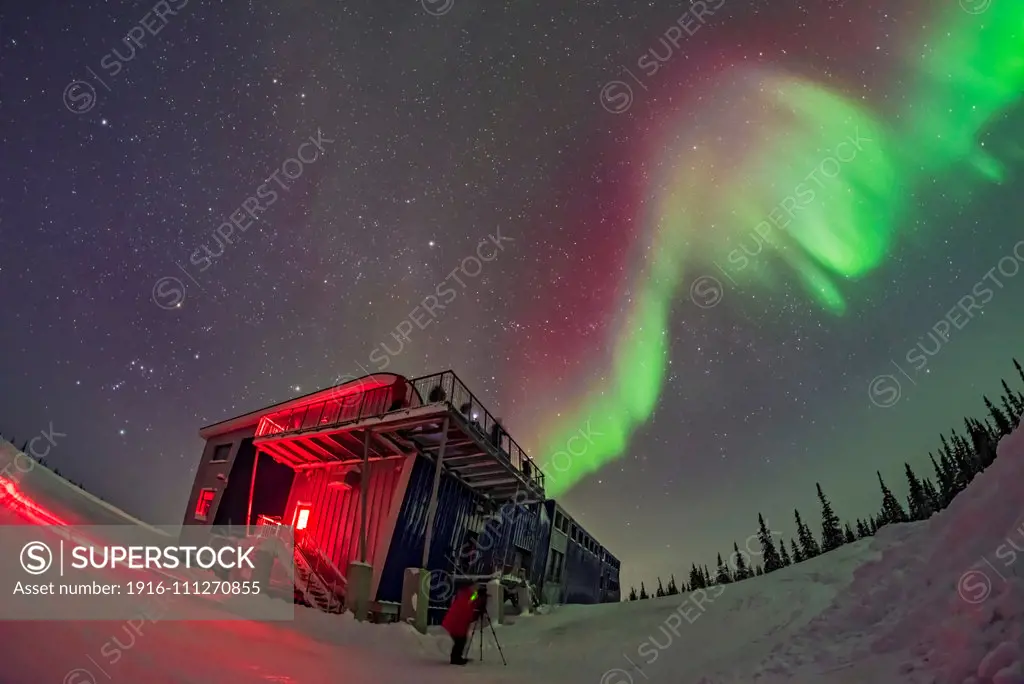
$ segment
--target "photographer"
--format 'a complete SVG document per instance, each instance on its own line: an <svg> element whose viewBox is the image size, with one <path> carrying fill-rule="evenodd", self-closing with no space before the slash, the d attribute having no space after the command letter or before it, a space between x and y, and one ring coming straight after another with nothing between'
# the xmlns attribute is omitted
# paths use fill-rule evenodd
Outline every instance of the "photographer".
<svg viewBox="0 0 1024 684"><path fill-rule="evenodd" d="M453 639L450 661L452 665L465 665L468 661L464 654L470 628L481 612L486 609L486 591L474 583L470 583L458 590L447 613L442 622L442 626Z"/></svg>

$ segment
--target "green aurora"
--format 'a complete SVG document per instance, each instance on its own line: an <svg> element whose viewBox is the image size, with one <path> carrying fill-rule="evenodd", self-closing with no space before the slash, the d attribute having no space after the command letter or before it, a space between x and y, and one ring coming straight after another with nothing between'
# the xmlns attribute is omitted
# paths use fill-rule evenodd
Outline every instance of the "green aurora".
<svg viewBox="0 0 1024 684"><path fill-rule="evenodd" d="M560 496L587 475L625 454L631 435L651 418L665 382L671 312L682 292L684 264L713 261L736 251L737 241L754 241L767 254L755 267L731 270L728 277L773 290L795 274L812 302L834 315L843 315L849 306L842 289L843 281L862 278L877 268L896 243L898 228L907 222L908 200L925 181L960 186L967 181L1002 182L1006 170L980 143L987 128L1018 104L1024 85L1024 3L995 0L984 14L968 14L951 2L904 58L907 89L890 99L906 104L885 118L839 92L805 78L774 71L729 75L748 85L749 110L757 112L737 163L727 163L737 155L712 137L687 141L686 153L662 161L673 171L655 184L660 188L645 220L649 232L648 258L631 284L632 308L613 335L610 381L586 391L578 405L562 417L541 443L548 496ZM784 210L788 220L781 228L765 221L776 210ZM594 426L584 445L574 439L585 425Z"/></svg>

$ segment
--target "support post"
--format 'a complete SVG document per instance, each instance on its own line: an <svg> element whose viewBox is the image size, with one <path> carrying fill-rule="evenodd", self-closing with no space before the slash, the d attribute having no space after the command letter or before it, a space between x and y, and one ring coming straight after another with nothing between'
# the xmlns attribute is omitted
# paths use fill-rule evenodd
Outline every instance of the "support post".
<svg viewBox="0 0 1024 684"><path fill-rule="evenodd" d="M432 542L433 530L437 506L437 500L441 476L443 459L445 454L450 418L446 415L443 422L442 435L436 462L432 491L428 507L424 546L421 567L427 571L430 547Z"/></svg>
<svg viewBox="0 0 1024 684"><path fill-rule="evenodd" d="M257 471L257 467L261 451L257 448L255 452L251 478L250 488L248 500L246 524L246 537L250 536L252 509Z"/></svg>
<svg viewBox="0 0 1024 684"><path fill-rule="evenodd" d="M360 561L365 564L367 557L367 519L368 501L369 457L370 430L365 428L364 432L362 474L360 481L361 516L360 525Z"/></svg>

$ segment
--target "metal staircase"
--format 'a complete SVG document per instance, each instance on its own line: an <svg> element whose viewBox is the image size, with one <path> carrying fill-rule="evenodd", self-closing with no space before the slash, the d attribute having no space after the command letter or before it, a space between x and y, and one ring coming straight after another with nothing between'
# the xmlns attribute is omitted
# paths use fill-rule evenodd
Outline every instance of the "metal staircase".
<svg viewBox="0 0 1024 684"><path fill-rule="evenodd" d="M300 543L295 545L295 585L307 605L329 613L343 613L345 605L344 599L347 580L319 550Z"/></svg>
<svg viewBox="0 0 1024 684"><path fill-rule="evenodd" d="M300 538L291 548L294 564L294 572L293 581L295 602L329 613L343 613L345 606L344 598L347 580L326 556L317 548L307 542L304 538ZM282 524L279 518L260 515L254 528L254 536L262 539L274 537L280 538L279 534Z"/></svg>

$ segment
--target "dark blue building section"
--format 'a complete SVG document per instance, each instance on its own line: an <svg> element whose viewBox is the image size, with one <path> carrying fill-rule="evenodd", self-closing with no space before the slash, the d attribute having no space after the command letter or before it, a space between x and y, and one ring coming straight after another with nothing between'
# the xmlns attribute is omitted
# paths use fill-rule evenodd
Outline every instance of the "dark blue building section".
<svg viewBox="0 0 1024 684"><path fill-rule="evenodd" d="M489 509L486 500L449 473L443 470L439 486L435 524L426 568L433 573L432 580L430 623L437 623L450 602L451 592L447 577L463 575L518 574L520 567L532 583L539 582L544 560L538 560L536 552L542 533L542 504L520 505L509 502L495 509ZM429 504L434 478L434 463L426 457L417 457L414 462L381 575L376 601L400 602L405 569L421 566Z"/></svg>
<svg viewBox="0 0 1024 684"><path fill-rule="evenodd" d="M619 586L620 561L611 554L564 509L553 500L547 500L545 504L545 512L551 523L543 532L547 539L544 543L548 550L548 558L541 590L545 600L552 602L588 604L619 601L621 597Z"/></svg>
<svg viewBox="0 0 1024 684"><path fill-rule="evenodd" d="M570 541L565 557L565 603L580 603L587 604L600 602L600 589L601 563L599 557L587 550L580 544Z"/></svg>

